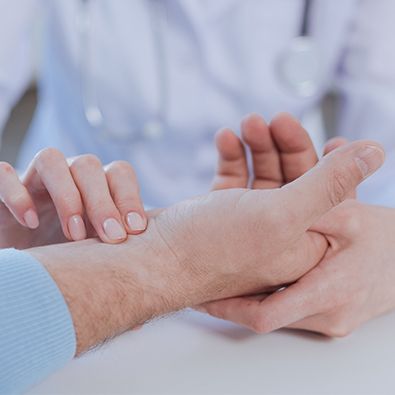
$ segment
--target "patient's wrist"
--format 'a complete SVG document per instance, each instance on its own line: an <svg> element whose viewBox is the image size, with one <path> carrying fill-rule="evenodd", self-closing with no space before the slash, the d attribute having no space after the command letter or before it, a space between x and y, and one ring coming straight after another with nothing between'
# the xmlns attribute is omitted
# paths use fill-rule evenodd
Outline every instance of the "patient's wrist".
<svg viewBox="0 0 395 395"><path fill-rule="evenodd" d="M190 298L190 288L194 288L188 270L182 267L153 229L148 229L144 234L131 237L123 243L116 245L105 244L93 239L26 250L42 263L54 279L65 298L72 316L77 338L77 354L87 350L106 340L150 319L188 306L194 302Z"/></svg>
<svg viewBox="0 0 395 395"><path fill-rule="evenodd" d="M115 252L111 252L111 246L103 244L95 240L86 240L80 242L49 246L27 250L31 254L43 264L54 279L63 295L71 313L77 340L77 355L128 329L133 320L133 314L137 319L136 309L128 303L132 292L129 278L123 267L122 261L117 259Z"/></svg>

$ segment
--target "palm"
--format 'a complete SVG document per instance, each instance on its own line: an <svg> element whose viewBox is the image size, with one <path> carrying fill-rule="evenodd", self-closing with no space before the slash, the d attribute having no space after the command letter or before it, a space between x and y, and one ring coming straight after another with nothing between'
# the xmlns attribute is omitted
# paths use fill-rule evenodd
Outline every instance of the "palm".
<svg viewBox="0 0 395 395"><path fill-rule="evenodd" d="M268 126L260 117L253 115L245 120L242 125L242 134L243 142L231 131L226 129L221 131L217 136L217 146L219 153L219 161L216 175L214 179L213 189L243 188L262 189L278 188L294 180L309 170L317 163L318 159L310 137L297 121L286 115L281 115ZM253 168L252 178L248 168L245 147L251 151Z"/></svg>

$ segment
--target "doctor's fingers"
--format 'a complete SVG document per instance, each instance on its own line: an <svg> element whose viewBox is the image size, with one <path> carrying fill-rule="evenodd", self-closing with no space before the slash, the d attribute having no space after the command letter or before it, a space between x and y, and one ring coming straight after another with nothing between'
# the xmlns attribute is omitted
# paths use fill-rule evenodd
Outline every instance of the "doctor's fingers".
<svg viewBox="0 0 395 395"><path fill-rule="evenodd" d="M346 336L357 326L357 322L349 311L345 314L348 304L352 303L356 293L353 286L351 277L347 283L341 270L325 270L334 264L328 265L320 265L299 281L283 291L275 293L261 302L260 307L256 316L253 329L258 332L269 332L284 327L311 331L332 337L339 337Z"/></svg>
<svg viewBox="0 0 395 395"><path fill-rule="evenodd" d="M103 169L99 159L92 155L82 155L82 156L69 159L70 167L72 173L75 181L81 193L84 204L89 220L99 236L103 241L112 242L121 241L127 237L125 231L130 234L138 234L144 231L147 226L147 219L140 196L137 178L131 165L125 161L115 161L107 165ZM117 225L122 224L122 229Z"/></svg>
<svg viewBox="0 0 395 395"><path fill-rule="evenodd" d="M300 247L296 250L290 250L289 253L291 260L285 260L289 263L279 268L281 280L274 282L279 285L274 289L265 289L263 294L246 297L237 297L206 303L197 309L197 310L206 312L213 316L231 321L249 328L258 332L261 331L262 317L261 309L265 309L264 300L272 300L274 295L286 291L281 291L269 294L267 292L272 292L281 287L281 284L292 282L306 272L320 261L325 253L327 248L327 240L321 235L314 232L308 232L300 242ZM293 265L295 266L290 271L289 267ZM305 266L305 261L309 263ZM300 267L301 262L304 267Z"/></svg>
<svg viewBox="0 0 395 395"><path fill-rule="evenodd" d="M251 329L249 324L252 316L251 312L257 308L264 299L270 296L269 292L255 295L234 297L208 302L198 306L195 306L194 309L200 312L205 313L217 318L233 322Z"/></svg>
<svg viewBox="0 0 395 395"><path fill-rule="evenodd" d="M39 222L36 209L33 201L29 193L29 192L20 180L14 168L9 164L5 162L0 162L0 198L6 207L14 217L20 224L29 228L34 229L39 226Z"/></svg>
<svg viewBox="0 0 395 395"><path fill-rule="evenodd" d="M348 335L362 323L355 319L350 312L345 313L341 310L341 311L318 314L306 318L287 326L287 328L309 331L318 333L330 337L343 337Z"/></svg>
<svg viewBox="0 0 395 395"><path fill-rule="evenodd" d="M277 188L282 186L284 182L282 174L279 152L272 137L268 126L262 117L255 113L245 116L241 124L241 132L243 141L249 148L251 152L254 173L254 177L252 183L252 188L257 189L264 189Z"/></svg>
<svg viewBox="0 0 395 395"><path fill-rule="evenodd" d="M114 202L120 213L125 227L130 234L138 234L143 232L147 226L147 218L145 214L143 203L140 196L139 184L135 173L131 165L125 161L114 161L105 167L106 177Z"/></svg>
<svg viewBox="0 0 395 395"><path fill-rule="evenodd" d="M218 131L215 137L215 142L218 153L218 162L215 176L212 185L212 190L217 190L233 188L247 188L248 185L249 175L244 145L236 134L232 130L225 128Z"/></svg>
<svg viewBox="0 0 395 395"><path fill-rule="evenodd" d="M315 165L318 161L318 157L311 139L308 133L302 126L298 120L289 114L285 113L281 113L274 117L270 124L270 131L275 144L279 152L280 159L283 178L285 184L293 181L301 176Z"/></svg>
<svg viewBox="0 0 395 395"><path fill-rule="evenodd" d="M141 209L136 202L139 202L138 198L134 197L138 192L134 185L134 180L130 176L130 172L123 172L111 170L108 178L106 172L119 166L109 166L106 171L97 157L93 155L88 154L73 158L70 162L70 170L74 180L81 194L86 214L90 222L96 231L101 240L108 243L119 243L126 239L127 235L127 225L130 225L124 217L124 209L128 206L124 204L126 191L130 189L128 197L129 200L131 195L134 199L129 208L134 209L139 213ZM119 180L115 180L118 176Z"/></svg>
<svg viewBox="0 0 395 395"><path fill-rule="evenodd" d="M258 333L267 333L283 327L289 326L308 317L319 313L329 308L331 301L331 296L327 292L323 292L323 284L311 282L304 280L299 281L285 289L277 291L269 295L264 294L254 298L239 297L204 305L203 310L214 316L231 321L244 326Z"/></svg>
<svg viewBox="0 0 395 395"><path fill-rule="evenodd" d="M31 194L37 205L41 204L46 204L47 194L48 193L53 203L60 221L64 235L70 240L83 240L86 236L86 229L82 218L83 210L83 206L80 194L71 174L66 160L63 154L55 148L46 148L41 151L35 156L23 178L23 183Z"/></svg>

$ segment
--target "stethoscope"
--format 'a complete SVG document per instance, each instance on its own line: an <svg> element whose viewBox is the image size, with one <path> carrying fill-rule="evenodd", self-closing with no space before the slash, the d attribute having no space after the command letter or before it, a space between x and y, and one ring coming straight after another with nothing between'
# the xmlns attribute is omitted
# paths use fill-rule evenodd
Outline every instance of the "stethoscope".
<svg viewBox="0 0 395 395"><path fill-rule="evenodd" d="M81 0L81 11L79 17L80 44L81 52L80 57L81 87L84 117L91 128L97 131L100 138L126 144L140 140L158 141L167 134L166 125L166 119L169 101L169 89L167 81L166 58L163 29L159 13L163 11L159 8L165 6L162 0L149 0L149 4L154 46L156 57L156 70L158 85L158 100L154 114L138 130L129 125L127 128L117 127L115 131L106 121L106 117L100 103L98 94L96 90L96 86L92 81L91 74L95 66L92 56L91 34L92 24L90 13L91 0ZM298 34L294 37L280 54L277 60L276 69L277 75L284 89L297 98L307 99L315 96L322 85L322 72L320 64L320 55L314 39L309 32L311 11L313 0L303 0L302 20Z"/></svg>
<svg viewBox="0 0 395 395"><path fill-rule="evenodd" d="M315 96L322 85L323 74L320 59L321 59L318 46L309 31L310 27L310 19L313 0L304 0L304 4L302 16L302 22L300 28L299 34L291 40L287 46L281 53L278 59L276 68L279 79L287 90L294 96L307 99Z"/></svg>
<svg viewBox="0 0 395 395"><path fill-rule="evenodd" d="M154 51L155 55L156 74L158 83L158 102L156 105L156 110L150 119L146 120L142 127L134 127L130 125L123 127L119 124L115 128L107 123L105 114L100 104L99 95L96 89L96 85L92 83L91 75L94 70L95 65L91 38L92 30L92 21L90 8L92 4L92 0L80 0L81 9L78 15L77 25L80 35L80 82L81 86L83 111L84 117L91 129L97 131L97 135L100 140L126 144L126 145L139 140L144 140L159 141L165 134L166 116L168 112L169 94L169 90L167 82L167 76L165 47L163 29L161 22L160 13L163 12L164 3L160 0L150 0L148 3L150 7L150 21L153 40L155 47Z"/></svg>

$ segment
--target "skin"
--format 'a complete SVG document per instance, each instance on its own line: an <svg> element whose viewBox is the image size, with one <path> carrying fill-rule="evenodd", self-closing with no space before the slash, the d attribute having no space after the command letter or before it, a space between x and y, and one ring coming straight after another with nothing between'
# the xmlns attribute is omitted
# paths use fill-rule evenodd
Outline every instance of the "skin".
<svg viewBox="0 0 395 395"><path fill-rule="evenodd" d="M7 162L0 162L0 197L2 202L0 206L0 248L14 246L21 249L35 246L59 243L71 240L75 241L98 236L103 241L109 243L119 243L125 240L127 235L140 234L147 227L147 219L139 194L137 179L132 167L126 161L115 161L103 167L98 158L92 155L87 155L66 159L61 152L51 147L39 152L32 161L24 175L19 179L15 170ZM106 233L104 224L107 219L113 219L118 225L117 237L111 237ZM140 214L141 218L141 225L133 228L128 221L128 213ZM28 213L28 221L26 221L26 213Z"/></svg>
<svg viewBox="0 0 395 395"><path fill-rule="evenodd" d="M272 289L295 281L319 262L328 250L328 240L319 233L308 230L319 218L349 195L359 183L381 165L384 156L380 147L371 142L357 142L338 150L301 178L283 188L264 191L241 188L230 191L217 191L202 197L183 202L157 213L151 213L150 225L146 235L128 239L125 243L132 248L107 246L91 241L30 250L48 269L66 297L75 323L80 352L152 317L184 307L244 294L254 294ZM3 216L9 206L8 221L3 222L1 238L12 245L20 240L33 245L42 245L48 236L48 227L31 232L24 223L16 225L15 217L21 222L24 201L39 211L50 207L47 223L56 226L59 232L51 234L49 241L54 243L64 227L70 202L83 202L79 212L86 212L93 229L95 224L100 224L104 214L91 209L98 207L96 189L107 191L100 182L92 184L91 179L106 177L110 194L101 203L105 213L115 205L120 216L131 209L140 210L137 185L129 185L127 189L133 192L132 198L124 201L137 205L122 205L123 182L127 182L131 170L122 162L123 173L115 172L118 183L113 182L107 168L101 169L99 161L90 155L76 161L66 161L57 151L49 150L36 157L23 181L6 178L2 192L4 203ZM257 187L267 186L276 187L281 185L281 170L271 178L258 172L253 185ZM268 163L276 157L272 143L268 149L264 146L256 147L255 167L260 166L262 159ZM292 164L296 160L293 151L282 156ZM17 189L24 192L17 195L24 197L14 202L11 198ZM226 157L219 178L227 176ZM137 313L131 317L124 313L124 306ZM254 131L249 131L247 122L246 138L254 138ZM165 295L170 290L175 293L175 301ZM154 303L149 295L152 289L158 300ZM129 273L130 262L144 263L132 266L133 270ZM25 232L35 237L24 240ZM245 172L236 176L247 180ZM159 261L166 264L161 271ZM108 306L119 305L120 310ZM367 147L370 153L366 156Z"/></svg>
<svg viewBox="0 0 395 395"><path fill-rule="evenodd" d="M345 336L364 322L395 308L395 293L393 287L395 279L394 259L395 255L395 209L379 207L362 204L353 199L349 199L321 218L311 229L324 235L328 241L328 248L319 264L295 282L280 292L268 293L246 297L238 297L206 304L197 308L220 318L227 319L248 327L258 332L269 332L282 327L302 329L321 333L330 336ZM274 178L282 186L316 164L317 159L311 140L299 123L286 114L281 114L268 126L256 115L249 116L242 125L242 141L228 131L218 133L217 142L220 158L216 180L221 179L220 183L214 182L214 188L235 187L235 176L239 177L237 186L247 185L248 180L244 157L244 147L250 148L253 156L259 143L269 157L264 175L259 170L260 166L254 166L254 179L264 176L264 180ZM346 140L337 138L328 142L325 148L325 154L345 144ZM269 184L262 181L253 183L253 187L264 188ZM350 190L348 197L355 198L355 190ZM222 172L226 166L226 173Z"/></svg>
<svg viewBox="0 0 395 395"><path fill-rule="evenodd" d="M309 170L317 163L318 159L309 136L300 125L298 121L287 114L279 114L268 126L261 117L254 113L244 118L241 124L241 131L242 139L239 139L235 133L229 129L220 130L216 136L216 144L219 156L217 171L213 184L213 190L229 188L240 188L250 187L254 189L261 189L278 188L294 180ZM253 173L251 178L248 171L245 150L250 149L253 165Z"/></svg>
<svg viewBox="0 0 395 395"><path fill-rule="evenodd" d="M383 150L373 142L360 141L341 148L330 154L309 172L284 188L272 190L237 189L213 192L201 197L182 202L162 211L150 219L148 229L142 235L130 237L122 244L113 245L95 240L88 240L34 248L27 250L43 264L54 279L69 306L77 336L77 355L126 330L159 315L207 302L270 289L294 281L313 267L327 249L327 240L319 234L308 231L312 224L337 205L365 178L376 170L384 160ZM345 187L339 190L339 182ZM367 148L371 154L366 156Z"/></svg>
<svg viewBox="0 0 395 395"><path fill-rule="evenodd" d="M101 242L95 239L34 248L26 250L44 265L57 284L65 299L72 317L77 341L76 356L108 340L157 316L181 309L190 300L184 296L185 290L180 288L179 281L183 284L194 281L193 273L186 268L181 267L156 231L154 226L149 226L146 232L138 237L128 237L124 243L114 245Z"/></svg>

